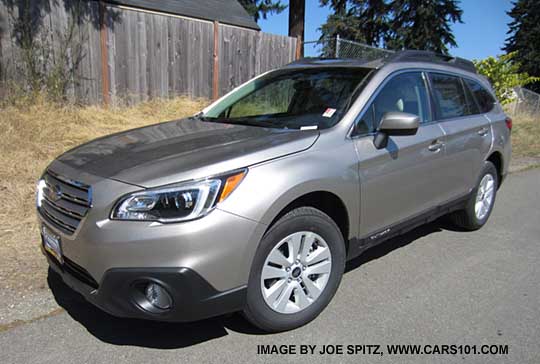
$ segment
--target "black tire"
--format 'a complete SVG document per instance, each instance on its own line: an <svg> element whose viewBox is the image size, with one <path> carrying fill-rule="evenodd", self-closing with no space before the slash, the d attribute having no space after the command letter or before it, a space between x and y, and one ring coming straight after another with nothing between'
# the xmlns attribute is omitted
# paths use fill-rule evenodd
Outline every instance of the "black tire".
<svg viewBox="0 0 540 364"><path fill-rule="evenodd" d="M340 283L345 267L346 253L343 235L336 224L328 215L312 207L300 207L289 212L279 219L267 232L262 239L252 265L248 286L247 301L244 311L244 315L253 325L266 332L279 332L294 329L304 325L317 317L324 309L332 299ZM287 314L274 311L264 300L260 282L263 267L267 257L274 247L283 239L291 234L302 231L309 231L320 235L326 242L330 250L332 266L327 283L323 291L311 305L296 313Z"/></svg>
<svg viewBox="0 0 540 364"><path fill-rule="evenodd" d="M474 190L473 190L465 208L450 214L451 222L458 227L465 230L472 231L480 229L486 223L490 216L494 206L496 198L498 183L498 174L495 166L490 161L486 161L483 167ZM480 183L487 174L491 175L494 181L493 199L486 215L481 220L476 216L475 209L475 205Z"/></svg>

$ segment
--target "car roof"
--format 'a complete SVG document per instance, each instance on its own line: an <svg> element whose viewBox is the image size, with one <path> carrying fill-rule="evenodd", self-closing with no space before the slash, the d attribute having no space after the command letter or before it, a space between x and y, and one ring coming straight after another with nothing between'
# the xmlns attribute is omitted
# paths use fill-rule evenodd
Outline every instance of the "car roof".
<svg viewBox="0 0 540 364"><path fill-rule="evenodd" d="M388 53L381 57L376 59L352 59L330 58L305 58L291 63L285 67L298 68L327 67L357 67L379 69L386 65L400 63L412 63L435 64L441 66L445 66L454 69L476 74L476 69L474 65L471 61L462 58L445 55L429 51L405 50L392 53Z"/></svg>

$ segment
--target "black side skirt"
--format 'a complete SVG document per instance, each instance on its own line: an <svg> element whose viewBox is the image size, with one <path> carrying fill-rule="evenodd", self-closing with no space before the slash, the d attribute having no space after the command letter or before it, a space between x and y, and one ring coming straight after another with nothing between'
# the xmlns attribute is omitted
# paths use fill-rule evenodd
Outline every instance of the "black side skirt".
<svg viewBox="0 0 540 364"><path fill-rule="evenodd" d="M462 197L445 204L438 206L427 211L398 223L388 226L380 230L361 237L353 238L349 241L349 248L347 256L347 260L350 260L358 256L366 250L389 239L403 234L417 227L433 221L440 217L452 212L465 208L470 198L471 194L468 194Z"/></svg>

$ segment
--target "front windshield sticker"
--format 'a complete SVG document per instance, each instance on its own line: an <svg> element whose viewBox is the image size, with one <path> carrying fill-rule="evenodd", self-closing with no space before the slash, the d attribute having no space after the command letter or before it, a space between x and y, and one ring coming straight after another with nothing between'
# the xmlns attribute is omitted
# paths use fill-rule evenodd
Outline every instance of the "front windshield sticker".
<svg viewBox="0 0 540 364"><path fill-rule="evenodd" d="M327 108L323 114L321 115L324 117L331 118L334 114L336 111L336 109L332 108Z"/></svg>

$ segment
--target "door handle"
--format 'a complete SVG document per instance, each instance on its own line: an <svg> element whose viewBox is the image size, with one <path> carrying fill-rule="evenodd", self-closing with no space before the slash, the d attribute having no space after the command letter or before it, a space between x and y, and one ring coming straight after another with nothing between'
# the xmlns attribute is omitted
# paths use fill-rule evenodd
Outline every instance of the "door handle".
<svg viewBox="0 0 540 364"><path fill-rule="evenodd" d="M489 129L485 127L482 128L477 131L478 135L482 136L486 136L489 132Z"/></svg>
<svg viewBox="0 0 540 364"><path fill-rule="evenodd" d="M437 152L441 150L441 149L444 145L445 144L439 141L440 140L435 140L433 143L428 146L428 150L432 152Z"/></svg>

